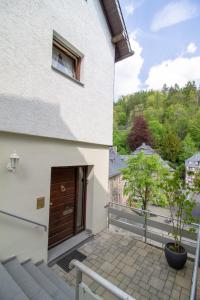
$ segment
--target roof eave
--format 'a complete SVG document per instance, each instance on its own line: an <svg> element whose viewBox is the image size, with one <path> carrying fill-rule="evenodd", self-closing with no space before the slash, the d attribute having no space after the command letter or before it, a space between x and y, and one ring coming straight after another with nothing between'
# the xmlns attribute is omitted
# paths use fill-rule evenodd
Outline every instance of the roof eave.
<svg viewBox="0 0 200 300"><path fill-rule="evenodd" d="M122 36L122 37L119 41L115 42L115 62L117 62L127 58L133 55L135 53L134 52L131 48L131 47L126 27L122 13L120 5L118 0L100 0L100 2L110 30L112 38L112 40L117 36Z"/></svg>

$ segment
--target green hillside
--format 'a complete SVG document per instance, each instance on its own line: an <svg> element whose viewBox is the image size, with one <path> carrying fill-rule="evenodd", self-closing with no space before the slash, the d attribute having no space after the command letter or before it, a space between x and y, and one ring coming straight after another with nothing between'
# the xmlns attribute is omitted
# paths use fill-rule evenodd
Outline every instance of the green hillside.
<svg viewBox="0 0 200 300"><path fill-rule="evenodd" d="M134 120L139 116L143 116L147 123L152 140L152 145L164 159L169 161L174 165L181 165L185 159L189 157L200 148L200 88L197 88L194 82L188 82L186 86L181 88L177 85L169 88L165 85L161 91L143 91L133 94L121 97L114 106L114 139L113 144L117 146L119 154L128 154L131 150L127 144L127 138L133 125Z"/></svg>

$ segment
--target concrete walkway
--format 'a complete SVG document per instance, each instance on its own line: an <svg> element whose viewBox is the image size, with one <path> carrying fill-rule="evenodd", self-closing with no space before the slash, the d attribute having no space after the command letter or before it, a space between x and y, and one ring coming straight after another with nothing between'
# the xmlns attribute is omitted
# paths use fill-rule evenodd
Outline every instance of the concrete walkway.
<svg viewBox="0 0 200 300"><path fill-rule="evenodd" d="M192 261L187 261L186 266L181 271L176 271L168 266L163 251L153 246L148 245L141 241L136 239L130 234L119 232L114 228L109 230L105 230L99 234L95 236L95 238L78 249L88 257L83 263L114 284L138 300L139 299L159 299L166 300L171 299L178 300L188 300L191 286L192 271L193 265ZM94 292L101 296L106 300L116 299L101 287L84 275L83 280ZM71 286L75 286L75 271L74 269L68 273L64 272L58 265L54 265L52 268L58 275L68 282Z"/></svg>

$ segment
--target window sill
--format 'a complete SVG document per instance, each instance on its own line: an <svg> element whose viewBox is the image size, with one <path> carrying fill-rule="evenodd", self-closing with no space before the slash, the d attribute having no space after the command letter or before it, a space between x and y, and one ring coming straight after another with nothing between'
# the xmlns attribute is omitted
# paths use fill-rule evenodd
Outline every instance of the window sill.
<svg viewBox="0 0 200 300"><path fill-rule="evenodd" d="M74 78L70 76L59 70L55 67L52 65L51 64L51 68L56 72L69 79L74 82L83 87L85 86L84 83L83 83L78 80L77 80Z"/></svg>

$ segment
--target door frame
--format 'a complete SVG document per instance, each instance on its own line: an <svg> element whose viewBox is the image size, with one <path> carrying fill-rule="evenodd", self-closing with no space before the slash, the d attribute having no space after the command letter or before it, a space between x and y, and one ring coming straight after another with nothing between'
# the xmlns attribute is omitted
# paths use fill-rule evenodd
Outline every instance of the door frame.
<svg viewBox="0 0 200 300"><path fill-rule="evenodd" d="M86 211L87 193L87 187L88 179L87 181L88 171L88 167L87 165L83 165L83 166L76 166L77 170L76 171L76 192L75 209L74 227L74 235L75 235L85 230L86 226ZM82 205L83 205L82 212L83 225L81 229L78 229L76 225L77 219L77 203L79 190L78 183L79 178L77 177L79 176L78 172L78 168L79 168L82 167L84 170L84 176L83 181L84 179L83 186L83 190L82 195L83 197L82 202L83 200Z"/></svg>

